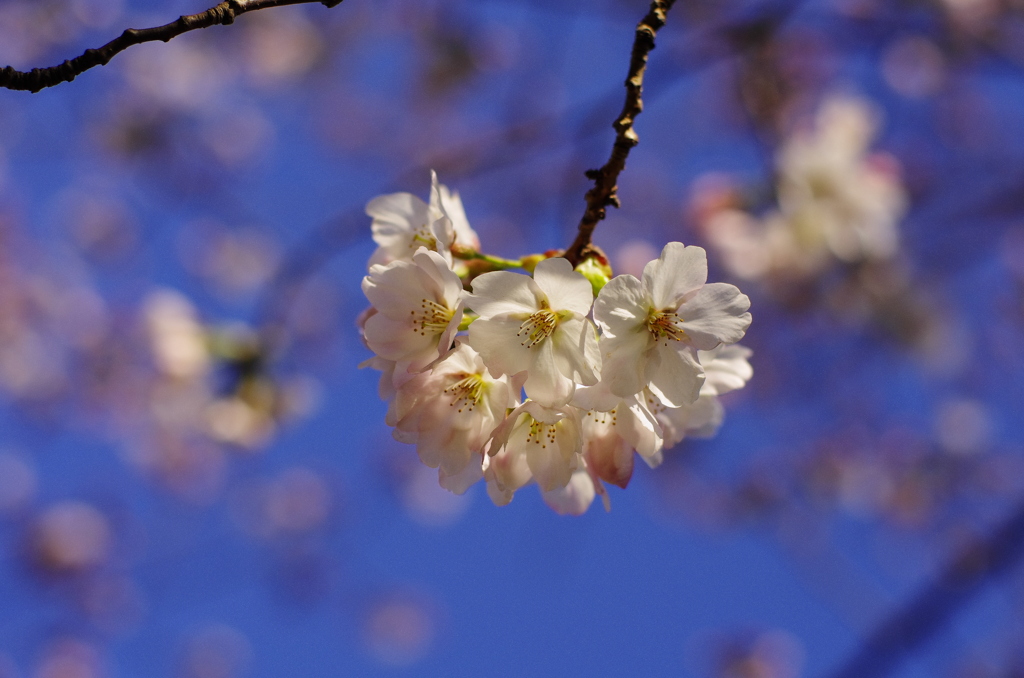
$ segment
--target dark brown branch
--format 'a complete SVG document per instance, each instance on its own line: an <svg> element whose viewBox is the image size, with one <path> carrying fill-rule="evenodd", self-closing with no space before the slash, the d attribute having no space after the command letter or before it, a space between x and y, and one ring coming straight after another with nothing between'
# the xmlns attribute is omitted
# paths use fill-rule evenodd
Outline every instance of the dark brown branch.
<svg viewBox="0 0 1024 678"><path fill-rule="evenodd" d="M107 64L114 56L132 46L146 42L159 41L166 42L184 33L194 30L232 23L236 17L248 12L278 6L315 3L322 4L330 8L340 4L342 0L227 0L202 13L180 17L174 22L158 27L143 29L127 29L117 38L97 49L90 49L78 57L49 68L36 68L26 72L19 71L9 66L0 70L0 86L8 89L34 92L73 80L82 73L94 67Z"/></svg>
<svg viewBox="0 0 1024 678"><path fill-rule="evenodd" d="M973 599L985 584L1019 564L1024 557L1024 503L1020 503L1010 516L987 537L970 545L949 562L933 582L921 591L905 606L880 624L862 644L854 656L835 674L835 678L879 678L892 674L907 656L937 633L951 618Z"/></svg>
<svg viewBox="0 0 1024 678"><path fill-rule="evenodd" d="M616 136L610 158L602 168L587 171L586 176L594 181L594 185L586 194L586 209L579 225L577 237L563 255L575 266L579 264L590 250L592 234L598 222L605 218L606 208L610 205L618 207L617 182L630 151L640 141L633 127L634 120L643 110L642 88L649 52L654 49L656 33L664 26L667 14L676 0L653 0L648 13L637 26L631 55L629 71L626 81L626 99L622 111L614 123Z"/></svg>

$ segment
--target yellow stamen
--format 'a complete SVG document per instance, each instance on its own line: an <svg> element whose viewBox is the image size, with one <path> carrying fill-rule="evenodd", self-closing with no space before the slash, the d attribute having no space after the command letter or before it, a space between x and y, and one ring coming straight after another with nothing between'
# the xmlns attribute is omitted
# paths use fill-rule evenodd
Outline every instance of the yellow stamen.
<svg viewBox="0 0 1024 678"><path fill-rule="evenodd" d="M429 334L440 334L445 330L452 319L454 311L432 300L422 298L419 312L414 310L410 311L413 331L425 336Z"/></svg>
<svg viewBox="0 0 1024 678"><path fill-rule="evenodd" d="M670 339L677 341L683 341L688 339L686 333L678 326L683 320L675 312L669 311L661 311L659 312L651 312L648 316L646 323L647 328L657 340Z"/></svg>
<svg viewBox="0 0 1024 678"><path fill-rule="evenodd" d="M541 343L552 334L557 326L559 318L557 314L549 309L545 308L536 312L521 324L516 336L523 339L521 345L527 348L531 348Z"/></svg>

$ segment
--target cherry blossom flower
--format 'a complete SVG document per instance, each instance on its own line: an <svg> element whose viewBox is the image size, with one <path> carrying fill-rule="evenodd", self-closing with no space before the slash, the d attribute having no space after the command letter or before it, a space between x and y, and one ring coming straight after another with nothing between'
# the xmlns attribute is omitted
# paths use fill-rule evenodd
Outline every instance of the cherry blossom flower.
<svg viewBox="0 0 1024 678"><path fill-rule="evenodd" d="M525 387L528 397L551 408L563 405L571 399L577 384L591 385L596 383L600 356L595 329L587 317L593 301L592 285L563 258L551 258L537 263L533 279L526 275L504 271L486 273L473 280L473 293L467 296L467 303L480 317L469 327L469 342L483 357L485 363L494 375L526 373Z"/></svg>
<svg viewBox="0 0 1024 678"><path fill-rule="evenodd" d="M429 204L409 193L396 193L379 196L367 204L366 213L373 218L371 226L374 240L379 246L370 261L370 265L389 263L396 260L409 260L420 246L437 252L450 264L452 260L450 251L453 244L475 250L479 248L479 239L469 224L459 195L438 182L436 173L431 172L432 187Z"/></svg>
<svg viewBox="0 0 1024 678"><path fill-rule="evenodd" d="M782 214L800 231L817 230L824 243L834 256L845 261L887 258L895 254L898 246L898 222L906 209L907 198L900 183L895 160L881 153L869 154L867 150L876 133L879 117L866 102L850 97L835 96L825 101L818 112L814 129L794 135L781 149L779 160L779 202Z"/></svg>
<svg viewBox="0 0 1024 678"><path fill-rule="evenodd" d="M498 423L504 419L507 410L516 405L521 384L506 377L495 378L489 373L479 355L461 339L455 347L429 371L416 375L398 389L388 413L387 423L396 427L395 436L399 441L417 444L417 452L425 465L440 469L441 485L460 494L483 476L482 459L485 446Z"/></svg>
<svg viewBox="0 0 1024 678"><path fill-rule="evenodd" d="M365 342L380 357L400 364L395 373L421 371L450 348L463 314L462 282L438 253L422 248L413 255L411 261L394 261L387 265L373 265L362 283L363 292L378 311L365 318L363 329Z"/></svg>
<svg viewBox="0 0 1024 678"><path fill-rule="evenodd" d="M496 504L503 505L511 501L513 493L532 479L536 480L543 492L567 486L575 470L582 467L582 426L579 410L572 407L547 407L533 400L527 400L508 415L495 430L488 453L491 457L485 469L489 494Z"/></svg>
<svg viewBox="0 0 1024 678"><path fill-rule="evenodd" d="M642 281L630 275L621 275L614 278L603 288L595 303L594 317L602 331L601 342L603 361L602 379L613 394L623 397L634 395L649 386L669 406L679 406L695 402L704 381L704 372L697 359L696 350L711 350L722 343L733 343L742 338L751 321L748 298L732 285L721 283L706 284L707 274L706 252L701 248L672 242L666 245L659 258L646 264Z"/></svg>
<svg viewBox="0 0 1024 678"><path fill-rule="evenodd" d="M896 160L887 154L868 150L877 130L878 116L867 103L850 97L832 97L823 103L813 126L796 132L781 147L777 161L778 209L758 217L737 209L724 209L709 218L705 226L710 243L721 253L725 266L735 275L750 280L772 275L799 280L817 275L835 261L885 260L894 256L898 249L898 224L906 211L908 201Z"/></svg>

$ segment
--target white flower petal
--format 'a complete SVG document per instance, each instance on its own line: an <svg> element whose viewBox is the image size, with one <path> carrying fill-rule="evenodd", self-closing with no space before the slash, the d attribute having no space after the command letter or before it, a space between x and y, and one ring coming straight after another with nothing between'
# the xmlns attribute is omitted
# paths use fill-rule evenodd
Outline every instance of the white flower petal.
<svg viewBox="0 0 1024 678"><path fill-rule="evenodd" d="M598 365L594 362L595 356L599 360L596 332L589 320L584 317L567 318L559 323L548 343L552 344L556 365L560 373L580 384L590 386L597 383L598 379L596 369Z"/></svg>
<svg viewBox="0 0 1024 678"><path fill-rule="evenodd" d="M616 429L630 447L643 457L651 457L661 450L663 443L661 435L660 426L654 416L647 408L641 399L634 396L628 401L623 401L618 410L618 416L616 422Z"/></svg>
<svg viewBox="0 0 1024 678"><path fill-rule="evenodd" d="M576 471L572 476L568 484L563 488L558 488L541 493L545 503L557 513L561 515L569 515L580 516L588 510L596 495L594 483L586 471Z"/></svg>
<svg viewBox="0 0 1024 678"><path fill-rule="evenodd" d="M659 259L649 262L645 267L643 274L643 284L656 311L675 310L686 295L701 287L707 281L707 261L705 249L694 246L686 246L678 242L668 242L664 248Z"/></svg>
<svg viewBox="0 0 1024 678"><path fill-rule="evenodd" d="M474 279L472 283L472 293L467 296L467 304L475 312L484 318L511 313L521 313L532 314L540 308L539 301L545 297L533 279L526 275L505 271L496 271L483 274Z"/></svg>
<svg viewBox="0 0 1024 678"><path fill-rule="evenodd" d="M704 371L690 350L685 347L667 346L659 344L654 352L658 361L650 385L667 405L675 407L692 403L697 399L704 380Z"/></svg>
<svg viewBox="0 0 1024 678"><path fill-rule="evenodd" d="M512 375L532 368L536 358L535 353L541 347L527 348L515 337L523 321L519 318L514 318L507 315L501 315L496 317L479 318L469 326L469 345L479 353L488 369L493 375Z"/></svg>
<svg viewBox="0 0 1024 678"><path fill-rule="evenodd" d="M723 343L728 344L734 343L742 339L751 322L751 316L747 311L750 305L749 298L732 285L723 283L712 283L701 288L699 292L680 306L677 313L682 319L679 325L690 339L690 343L696 348L702 350L710 350Z"/></svg>
<svg viewBox="0 0 1024 678"><path fill-rule="evenodd" d="M752 378L753 370L748 360L752 353L749 348L736 344L722 346L711 352L698 352L698 358L705 370L706 380L701 394L716 395L721 395L744 387L747 382Z"/></svg>
<svg viewBox="0 0 1024 678"><path fill-rule="evenodd" d="M434 334L423 335L417 332L405 321L395 320L383 314L376 314L368 319L364 328L364 335L367 345L378 355L388 360L399 361L407 361L414 363L413 370L418 369L435 359L438 353L438 335Z"/></svg>
<svg viewBox="0 0 1024 678"><path fill-rule="evenodd" d="M644 327L634 331L614 336L602 336L600 343L603 353L603 360L601 378L611 392L622 398L635 394L646 386L652 373L655 343L651 334Z"/></svg>
<svg viewBox="0 0 1024 678"><path fill-rule="evenodd" d="M540 438L526 444L526 460L532 474L543 492L566 486L578 464L578 455L574 452L579 446L579 434L573 427L561 423L555 425L554 440L547 438L543 429L540 434Z"/></svg>
<svg viewBox="0 0 1024 678"><path fill-rule="evenodd" d="M460 196L457 191L449 191L448 187L439 183L436 172L432 171L431 176L432 181L431 202L431 208L439 211L450 219L454 230L454 241L457 245L479 251L480 245L479 238L468 222Z"/></svg>
<svg viewBox="0 0 1024 678"><path fill-rule="evenodd" d="M592 284L583 275L574 271L570 262L562 257L555 257L540 261L535 268L533 276L535 282L547 297L551 310L570 310L584 316L588 314L594 299Z"/></svg>
<svg viewBox="0 0 1024 678"><path fill-rule="evenodd" d="M528 397L548 407L557 407L568 403L571 399L575 390L575 381L570 377L563 374L559 367L562 357L560 353L556 353L556 347L554 341L548 340L529 350L533 358L533 363L528 369L528 374L524 386Z"/></svg>
<svg viewBox="0 0 1024 678"><path fill-rule="evenodd" d="M438 253L421 247L413 256L413 261L433 282L442 297L451 303L462 295L463 287L461 280L454 272L446 260Z"/></svg>
<svg viewBox="0 0 1024 678"><path fill-rule="evenodd" d="M594 320L604 333L603 339L608 336L617 336L635 332L644 326L651 308L651 303L644 291L642 283L632 275L620 275L615 277L603 287L594 304Z"/></svg>

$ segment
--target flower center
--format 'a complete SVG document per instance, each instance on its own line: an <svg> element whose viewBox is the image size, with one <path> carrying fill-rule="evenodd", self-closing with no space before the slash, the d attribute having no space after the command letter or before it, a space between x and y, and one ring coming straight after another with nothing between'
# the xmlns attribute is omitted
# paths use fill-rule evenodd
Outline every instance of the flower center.
<svg viewBox="0 0 1024 678"><path fill-rule="evenodd" d="M594 420L595 423L601 425L610 425L614 426L617 422L617 407L608 412L605 412L593 410L587 412L586 416Z"/></svg>
<svg viewBox="0 0 1024 678"><path fill-rule="evenodd" d="M548 443L554 444L556 437L556 424L545 424L530 417L531 422L529 426L529 431L526 442L540 445L542 448L546 448Z"/></svg>
<svg viewBox="0 0 1024 678"><path fill-rule="evenodd" d="M675 312L667 311L651 312L647 317L646 325L651 334L658 340L666 339L671 339L675 341L682 341L687 339L687 335L678 325L683 321Z"/></svg>
<svg viewBox="0 0 1024 678"><path fill-rule="evenodd" d="M444 389L444 393L454 398L449 407L457 407L460 414L464 409L472 412L482 398L484 387L484 380L480 374L467 374L463 378Z"/></svg>
<svg viewBox="0 0 1024 678"><path fill-rule="evenodd" d="M429 333L438 334L444 331L452 319L454 311L432 300L422 299L419 311L410 311L413 330L424 336Z"/></svg>
<svg viewBox="0 0 1024 678"><path fill-rule="evenodd" d="M527 348L532 348L547 339L554 331L558 323L558 315L552 310L546 308L537 311L522 323L516 336L522 339L521 345Z"/></svg>
<svg viewBox="0 0 1024 678"><path fill-rule="evenodd" d="M437 251L437 240L434 236L430 228L430 223L422 225L418 230L414 231L413 236L408 247L412 250L416 250L421 246L426 246L429 250Z"/></svg>

